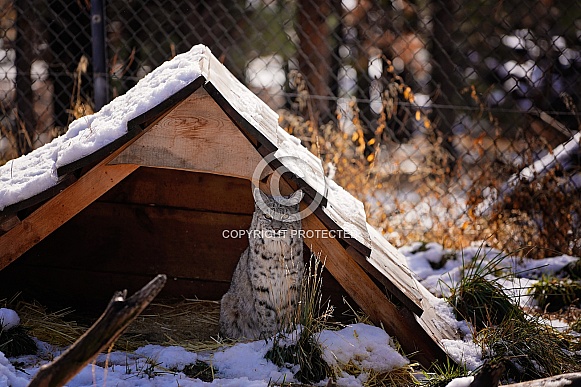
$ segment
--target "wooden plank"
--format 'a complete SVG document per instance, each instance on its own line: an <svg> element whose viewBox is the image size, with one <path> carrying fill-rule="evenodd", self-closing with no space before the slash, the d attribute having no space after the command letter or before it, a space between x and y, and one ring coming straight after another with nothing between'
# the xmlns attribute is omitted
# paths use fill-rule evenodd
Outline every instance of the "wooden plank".
<svg viewBox="0 0 581 387"><path fill-rule="evenodd" d="M371 254L371 239L367 230L366 213L365 215L363 204L346 192L349 197L342 200L336 200L333 196L329 196L327 206L317 209L315 212L318 218L330 229L344 231L342 239L361 254L367 257ZM352 208L360 205L362 212L346 210L347 206Z"/></svg>
<svg viewBox="0 0 581 387"><path fill-rule="evenodd" d="M261 158L252 145L226 115L204 89L198 89L160 121L149 130L147 136L143 136L115 158L110 164L138 164L143 166L173 168L199 172L205 172L241 178L250 180L255 169Z"/></svg>
<svg viewBox="0 0 581 387"><path fill-rule="evenodd" d="M0 273L2 284L0 288L0 296L9 298L20 292L24 299L33 299L45 306L56 309L65 308L72 308L78 311L94 312L102 310L113 292L119 289L126 289L130 292L134 292L150 280L151 276L142 275L138 273L124 273L99 271L97 267L90 271L85 270L24 265L18 260ZM168 282L159 296L168 299L196 298L203 300L219 300L229 287L229 282L223 281L196 280L188 278L168 276Z"/></svg>
<svg viewBox="0 0 581 387"><path fill-rule="evenodd" d="M385 278L392 284L389 288L395 295L399 292L405 294L405 297L421 308L423 295L419 288L424 287L418 282L410 270L404 265L405 259L401 255L401 253L386 240L381 233L371 226L367 224L373 247L371 255L366 260L376 271L380 275ZM422 312L416 313L411 307L410 309L420 316Z"/></svg>
<svg viewBox="0 0 581 387"><path fill-rule="evenodd" d="M546 378L523 382L511 384L506 384L505 387L555 387L559 386L576 387L581 387L581 372L573 372L575 373L570 373L553 376Z"/></svg>
<svg viewBox="0 0 581 387"><path fill-rule="evenodd" d="M401 289L397 286L389 279L384 270L379 269L374 265L371 262L369 258L364 256L352 247L348 246L346 250L356 263L360 265L374 280L385 288L387 292L394 296L397 300L407 308L414 314L420 316L423 312L421 301L420 299L415 298L413 294L409 295L405 290Z"/></svg>
<svg viewBox="0 0 581 387"><path fill-rule="evenodd" d="M89 172L72 185L50 200L6 233L0 237L0 271L67 221L116 184L138 168L138 165L118 165L114 166L100 165Z"/></svg>
<svg viewBox="0 0 581 387"><path fill-rule="evenodd" d="M396 337L404 350L408 354L416 353L414 359L420 362L424 367L430 367L434 361L444 361L448 358L440 343L422 329L411 313L397 308L377 286L366 273L352 258L337 239L328 237L307 237L304 242L316 253L323 252L327 255L320 258L326 259L326 267L342 286L349 295L376 324L382 323L388 333ZM318 218L313 215L303 219L303 230L312 230L314 235L328 230ZM310 235L306 231L305 236Z"/></svg>
<svg viewBox="0 0 581 387"><path fill-rule="evenodd" d="M226 176L180 170L159 168L142 167L101 197L99 201L173 207L187 209L240 214L253 214L255 205L252 194L250 181Z"/></svg>
<svg viewBox="0 0 581 387"><path fill-rule="evenodd" d="M373 244L373 251L368 261L386 278L394 285L390 289L394 294L403 293L405 297L418 303L423 313L416 313L416 319L422 328L436 341L441 342L442 339L457 339L458 335L455 329L442 319L440 315L435 309L432 303L434 296L422 285L416 280L413 274L405 265L405 257L383 237L379 231L368 224L369 231Z"/></svg>
<svg viewBox="0 0 581 387"><path fill-rule="evenodd" d="M559 164L566 168L577 160L581 154L581 132L576 132L571 138L557 146L551 151L518 172L511 175L505 183L497 190L492 190L488 195L483 197L483 201L477 206L477 216L490 216L491 212L497 209L499 205L512 196L521 183L531 183L555 168ZM570 191L569 185L559 187L565 192Z"/></svg>
<svg viewBox="0 0 581 387"><path fill-rule="evenodd" d="M245 86L221 63L217 59L209 50L206 53L208 57L208 82L205 87L210 84L232 105L234 109L261 132L265 136L272 142L276 143L278 123L278 114L273 111L267 104Z"/></svg>
<svg viewBox="0 0 581 387"><path fill-rule="evenodd" d="M162 272L169 276L205 280L229 281L240 256L248 244L247 236L230 233L231 230L247 230L251 221L251 215L222 214L156 206L128 205L116 203L95 202L33 249L30 255L25 257L27 264L49 267L64 267L73 269L100 270L109 272L132 273L151 276ZM79 251L83 251L83 260L79 259ZM229 233L224 237L225 229Z"/></svg>
<svg viewBox="0 0 581 387"><path fill-rule="evenodd" d="M174 106L185 99L195 91L201 87L205 81L204 77L200 76L191 83L164 100L154 107L140 115L134 118L127 123L127 132L122 136L116 139L112 142L98 149L92 153L80 159L68 164L59 167L57 171L59 176L67 174L87 166L98 163L106 157L117 152L122 147L136 137L142 134L142 131L147 130L150 126L159 121L172 110Z"/></svg>

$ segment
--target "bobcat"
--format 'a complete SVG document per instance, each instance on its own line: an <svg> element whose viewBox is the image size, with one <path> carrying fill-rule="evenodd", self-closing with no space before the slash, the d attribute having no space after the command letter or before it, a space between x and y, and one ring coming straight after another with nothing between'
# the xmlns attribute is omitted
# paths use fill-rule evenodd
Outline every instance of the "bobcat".
<svg viewBox="0 0 581 387"><path fill-rule="evenodd" d="M234 272L230 288L221 300L220 329L222 335L229 338L240 338L255 339L271 337L277 332L288 328L297 306L304 268L303 255L303 239L301 233L301 221L298 215L300 202L304 193L298 191L289 197L271 197L264 194L256 187L254 194L256 204L249 232L249 246L242 254Z"/></svg>

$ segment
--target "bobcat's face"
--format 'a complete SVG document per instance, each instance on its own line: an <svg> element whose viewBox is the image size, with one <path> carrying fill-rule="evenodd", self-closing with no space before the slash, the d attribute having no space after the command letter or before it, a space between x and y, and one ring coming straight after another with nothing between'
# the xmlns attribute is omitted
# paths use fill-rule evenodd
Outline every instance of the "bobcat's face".
<svg viewBox="0 0 581 387"><path fill-rule="evenodd" d="M297 238L301 227L301 220L297 215L299 212L300 199L291 197L281 200L261 193L261 198L263 205L256 205L251 228L250 237L259 237L268 240L276 239L290 243Z"/></svg>

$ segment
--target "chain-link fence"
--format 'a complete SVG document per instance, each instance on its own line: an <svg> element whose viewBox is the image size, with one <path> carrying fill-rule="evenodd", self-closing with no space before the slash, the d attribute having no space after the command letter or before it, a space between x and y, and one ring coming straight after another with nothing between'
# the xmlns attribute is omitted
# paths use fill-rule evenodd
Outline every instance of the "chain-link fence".
<svg viewBox="0 0 581 387"><path fill-rule="evenodd" d="M171 0L132 1L108 0L105 9L107 75L109 99L123 93L156 66L196 44L203 43L242 81L281 114L281 125L292 131L324 159L328 173L365 202L371 221L382 227L396 244L419 238L452 244L484 239L509 249L532 245L556 249L571 254L581 254L581 159L578 110L581 99L581 1L531 0L266 0L213 1ZM91 22L95 18L95 0L0 0L0 76L1 116L0 158L3 162L27 152L66 130L69 121L95 110Z"/></svg>

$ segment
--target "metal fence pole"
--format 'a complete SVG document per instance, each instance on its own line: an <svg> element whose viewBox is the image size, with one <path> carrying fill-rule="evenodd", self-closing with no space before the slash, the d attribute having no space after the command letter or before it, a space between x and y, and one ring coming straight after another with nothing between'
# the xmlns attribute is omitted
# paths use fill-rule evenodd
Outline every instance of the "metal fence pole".
<svg viewBox="0 0 581 387"><path fill-rule="evenodd" d="M96 112L108 102L108 85L106 63L106 46L105 23L105 0L91 0L91 20L92 42L93 69L94 89L94 106Z"/></svg>

